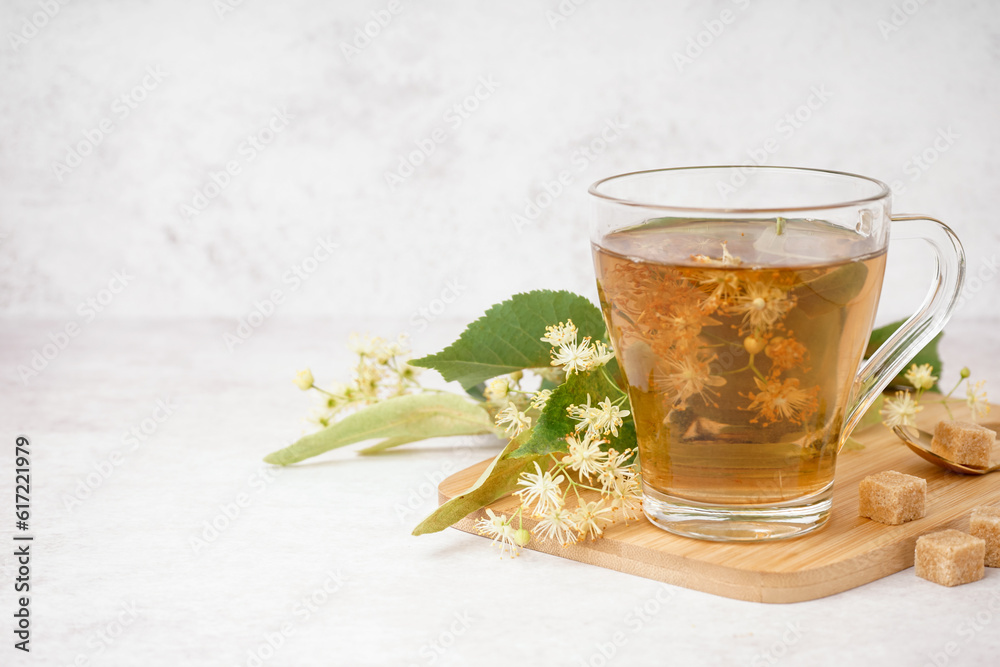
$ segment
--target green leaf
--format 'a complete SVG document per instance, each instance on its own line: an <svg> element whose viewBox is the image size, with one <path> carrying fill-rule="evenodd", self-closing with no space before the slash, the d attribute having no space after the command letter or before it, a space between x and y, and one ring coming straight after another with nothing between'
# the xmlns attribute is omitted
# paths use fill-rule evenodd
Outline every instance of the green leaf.
<svg viewBox="0 0 1000 667"><path fill-rule="evenodd" d="M841 451L857 451L865 449L865 445L856 439L852 437L847 437Z"/></svg>
<svg viewBox="0 0 1000 667"><path fill-rule="evenodd" d="M453 498L439 507L419 524L413 531L413 536L440 531L476 511L515 490L520 473L533 469L533 463L543 457L511 458L511 453L528 437L526 432L510 441L472 487L460 495Z"/></svg>
<svg viewBox="0 0 1000 667"><path fill-rule="evenodd" d="M943 335L943 331L936 336L919 352L908 362L904 370L892 380L891 384L911 386L905 378L905 371L910 368L911 364L921 365L925 363L932 365L936 376L941 377L943 366L937 347ZM874 330L871 335L864 357L869 358L906 320L900 320ZM941 393L937 383L929 391Z"/></svg>
<svg viewBox="0 0 1000 667"><path fill-rule="evenodd" d="M493 377L518 370L550 366L550 345L541 340L547 326L571 319L580 332L580 339L588 335L593 339L607 340L607 333L601 311L584 297L565 291L539 290L515 295L509 299L488 309L482 317L471 323L458 339L443 351L409 362L411 365L435 369L448 381L457 381L467 389Z"/></svg>
<svg viewBox="0 0 1000 667"><path fill-rule="evenodd" d="M306 436L290 446L267 455L263 461L278 465L289 465L339 447L371 439L388 439L393 442L387 447L432 437L492 433L493 425L488 413L478 404L457 395L436 392L410 395L387 399L354 413L318 432Z"/></svg>
<svg viewBox="0 0 1000 667"><path fill-rule="evenodd" d="M576 422L567 414L567 407L573 404L586 404L589 395L592 406L609 397L613 402L621 396L621 390L598 369L592 372L570 375L567 380L553 391L531 432L530 438L513 453L513 457L520 457L568 451L564 438L575 430ZM618 448L634 447L635 437L634 427L620 430L620 438L624 435L623 430L631 433L631 443ZM613 371L618 370L613 361L608 370Z"/></svg>
<svg viewBox="0 0 1000 667"><path fill-rule="evenodd" d="M358 454L365 455L374 455L395 447L412 442L418 441L427 438L418 434L417 436L402 436L385 439L375 444L357 451Z"/></svg>
<svg viewBox="0 0 1000 667"><path fill-rule="evenodd" d="M864 286L868 273L868 269L866 265L859 261L848 263L835 270L802 285L798 306L807 316L814 317L835 310L844 308L851 300L855 298Z"/></svg>

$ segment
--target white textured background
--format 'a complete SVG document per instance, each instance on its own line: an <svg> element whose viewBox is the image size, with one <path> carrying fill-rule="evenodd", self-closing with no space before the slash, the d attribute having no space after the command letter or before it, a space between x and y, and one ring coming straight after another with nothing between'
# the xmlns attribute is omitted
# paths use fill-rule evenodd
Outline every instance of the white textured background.
<svg viewBox="0 0 1000 667"><path fill-rule="evenodd" d="M439 296L451 278L466 288L447 315L468 317L515 291L539 287L593 290L586 235L587 185L600 177L627 170L692 164L743 163L772 136L780 146L767 163L842 169L901 183L894 210L932 213L953 225L966 243L972 272L996 253L1000 230L993 222L1000 171L1000 9L994 1L926 2L892 32L878 23L894 18L891 2L584 2L563 21L553 21L559 2L400 2L401 11L350 61L341 47L387 2L245 2L219 16L220 2L191 2L69 2L26 43L3 39L0 98L0 309L8 314L72 318L79 303L102 289L115 271L126 267L136 279L107 311L114 316L243 316L275 287L288 292L285 314L410 316ZM296 291L281 277L310 253L320 234L339 244L339 252ZM437 127L447 137L416 171L393 190L384 176ZM241 172L200 214L189 219L180 212L229 160L241 161ZM572 184L519 233L512 220L563 169L571 172ZM287 127L250 162L240 152L241 143L268 123L275 107L292 115ZM79 166L57 177L55 165L106 117L114 128ZM736 19L680 72L674 58L725 9ZM823 87L831 96L790 138L776 124L808 100L814 87ZM474 91L481 76L500 84L457 128L443 116ZM140 84L149 66L167 74L123 119L114 102ZM913 263L889 281L886 296L922 293L926 268ZM39 7L37 2L7 2L0 11L0 26L16 33ZM978 292L960 318L996 316L997 282ZM615 118L626 127L592 160L579 153ZM948 129L957 139L935 156L934 138ZM934 160L925 171L910 160L927 149Z"/></svg>
<svg viewBox="0 0 1000 667"><path fill-rule="evenodd" d="M288 382L294 369L310 363L321 379L346 377L349 359L342 342L353 328L388 335L407 329L420 353L438 349L486 307L516 291L548 286L594 294L586 229L588 184L612 173L665 166L748 162L769 138L779 143L766 163L843 169L894 183L896 212L926 212L950 222L966 243L971 281L943 345L948 383L966 363L995 390L1000 384L996 202L1000 173L1000 4L990 1L695 2L525 1L503 3L410 1L350 60L342 47L389 1L357 2L6 0L0 7L0 410L3 444L22 431L33 438L35 653L11 659L9 501L0 508L2 665L249 665L299 602L338 569L348 580L321 610L302 622L267 666L400 664L690 665L995 664L1000 604L997 569L977 584L946 590L903 572L834 597L798 605L763 606L672 588L668 605L635 634L625 620L661 589L653 582L532 552L500 564L484 540L453 531L418 539L407 532L436 502L429 480L491 454L499 444L485 437L432 442L374 460L346 451L282 472L258 492L259 457L297 438L309 401ZM880 316L882 322L909 313L921 299L931 271L921 253L894 246ZM189 545L241 493L251 493L251 505L202 553ZM283 303L230 354L223 339L277 290ZM413 174L391 189L385 175L440 128L444 138ZM196 217L181 212L231 160L241 169ZM570 185L519 231L514 221L563 170ZM177 402L175 411L133 449L124 435L145 423L163 398ZM830 95L790 137L778 125L817 89ZM245 141L269 123L277 108L289 122L251 161ZM455 614L471 613L474 625L440 656L427 648L446 633ZM338 246L301 284L287 273L307 261L321 236ZM483 77L498 85L460 125L448 110L475 92ZM79 333L32 377L18 373L74 324ZM129 603L139 614L112 643L99 640ZM89 136L98 144L67 172L58 165ZM603 663L599 648L623 629L629 642ZM708 45L681 69L674 61L698 35ZM583 155L609 122L622 129L602 149ZM8 454L2 455L0 493L14 497ZM132 277L118 294L105 291L117 271ZM734 18L716 37L708 31L724 10ZM415 496L419 507L404 517L397 509ZM122 454L110 477L97 474Z"/></svg>

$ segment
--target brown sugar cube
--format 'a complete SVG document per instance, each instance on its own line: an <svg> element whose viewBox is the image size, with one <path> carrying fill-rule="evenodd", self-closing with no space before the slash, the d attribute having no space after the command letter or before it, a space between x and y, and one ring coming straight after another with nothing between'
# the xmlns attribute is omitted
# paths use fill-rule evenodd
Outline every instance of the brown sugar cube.
<svg viewBox="0 0 1000 667"><path fill-rule="evenodd" d="M884 524L896 525L925 516L926 480L894 471L886 471L864 478L859 485L859 515Z"/></svg>
<svg viewBox="0 0 1000 667"><path fill-rule="evenodd" d="M990 467L992 448L997 436L994 431L970 422L945 420L940 422L936 425L931 445L931 452L956 463L978 467Z"/></svg>
<svg viewBox="0 0 1000 667"><path fill-rule="evenodd" d="M971 527L970 532L973 536L983 539L985 543L985 565L991 567L1000 567L1000 506L980 506L973 509L970 521Z"/></svg>
<svg viewBox="0 0 1000 667"><path fill-rule="evenodd" d="M917 576L945 586L954 586L976 581L984 577L985 540L957 530L945 530L920 536L916 542L915 557L915 566Z"/></svg>

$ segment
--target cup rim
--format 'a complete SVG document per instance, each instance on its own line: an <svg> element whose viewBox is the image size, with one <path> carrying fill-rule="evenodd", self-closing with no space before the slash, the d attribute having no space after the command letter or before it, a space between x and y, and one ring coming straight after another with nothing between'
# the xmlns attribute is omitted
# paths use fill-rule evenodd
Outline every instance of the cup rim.
<svg viewBox="0 0 1000 667"><path fill-rule="evenodd" d="M588 189L589 195L617 204L651 209L703 213L739 213L743 214L793 212L853 207L875 202L890 196L892 191L887 184L877 179L850 172L817 168L773 165L701 165L697 166L671 167L635 171L613 175L594 182ZM879 191L872 196L846 201L808 206L736 208L714 207L695 207L643 202L616 197L600 192L599 188L610 181L645 174L676 171L692 171L704 169L743 169L777 171L798 171L827 174L864 180L879 186Z"/></svg>

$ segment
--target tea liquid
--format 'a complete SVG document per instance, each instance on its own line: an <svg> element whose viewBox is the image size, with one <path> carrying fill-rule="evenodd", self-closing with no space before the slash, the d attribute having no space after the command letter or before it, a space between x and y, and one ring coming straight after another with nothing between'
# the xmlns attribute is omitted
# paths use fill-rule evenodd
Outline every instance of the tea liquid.
<svg viewBox="0 0 1000 667"><path fill-rule="evenodd" d="M593 247L602 309L627 382L636 425L643 482L651 490L692 501L716 504L770 504L797 499L825 489L833 480L836 454L856 372L874 320L885 263L885 252L864 255L869 240L851 231L817 220L757 220L705 221L658 219L608 235Z"/></svg>

